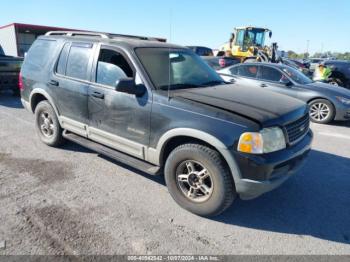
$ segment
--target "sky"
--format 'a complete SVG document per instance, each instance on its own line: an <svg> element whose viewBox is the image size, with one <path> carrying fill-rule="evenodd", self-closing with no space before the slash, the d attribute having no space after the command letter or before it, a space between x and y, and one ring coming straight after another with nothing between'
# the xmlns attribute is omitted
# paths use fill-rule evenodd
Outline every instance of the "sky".
<svg viewBox="0 0 350 262"><path fill-rule="evenodd" d="M271 41L278 43L280 50L293 50L299 53L305 52L308 45L310 53L323 51L350 52L350 0L274 0L251 0L247 1L237 0L129 0L101 0L95 1L69 0L37 0L15 1L3 0L0 6L0 26L15 22L108 32L150 36L167 38L169 42L184 45L201 45L216 49L229 39L231 33L235 27L251 25L270 28L274 32Z"/></svg>

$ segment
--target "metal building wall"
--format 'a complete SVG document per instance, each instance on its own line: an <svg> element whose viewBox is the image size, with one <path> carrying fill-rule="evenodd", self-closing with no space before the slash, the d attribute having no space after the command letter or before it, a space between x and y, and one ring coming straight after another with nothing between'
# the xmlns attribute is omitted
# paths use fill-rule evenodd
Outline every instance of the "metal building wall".
<svg viewBox="0 0 350 262"><path fill-rule="evenodd" d="M16 33L15 26L13 25L9 25L11 26L8 26L0 28L0 44L2 47L6 55L12 56L16 56L18 55L17 48Z"/></svg>

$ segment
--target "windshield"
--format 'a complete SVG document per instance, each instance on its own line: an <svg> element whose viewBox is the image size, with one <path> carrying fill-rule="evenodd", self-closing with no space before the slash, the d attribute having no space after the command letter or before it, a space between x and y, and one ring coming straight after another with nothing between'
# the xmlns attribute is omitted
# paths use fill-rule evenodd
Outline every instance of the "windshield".
<svg viewBox="0 0 350 262"><path fill-rule="evenodd" d="M299 71L294 68L285 66L286 67L282 67L282 70L295 82L299 84L309 84L313 82L312 80Z"/></svg>
<svg viewBox="0 0 350 262"><path fill-rule="evenodd" d="M247 47L252 46L264 47L265 37L265 30L261 29L251 29L249 30L238 30L237 37L237 45Z"/></svg>
<svg viewBox="0 0 350 262"><path fill-rule="evenodd" d="M166 90L169 88L170 90L184 88L192 88L216 85L225 83L217 73L198 56L190 50L184 49L154 48L137 48L136 53L156 88Z"/></svg>

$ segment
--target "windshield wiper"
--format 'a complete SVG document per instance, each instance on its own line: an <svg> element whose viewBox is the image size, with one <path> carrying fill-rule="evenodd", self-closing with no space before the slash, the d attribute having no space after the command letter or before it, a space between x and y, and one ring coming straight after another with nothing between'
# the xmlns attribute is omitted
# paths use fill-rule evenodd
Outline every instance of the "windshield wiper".
<svg viewBox="0 0 350 262"><path fill-rule="evenodd" d="M179 84L165 85L160 86L159 88L162 90L169 90L167 89L173 90L178 89L195 88L200 87L200 85L193 84L189 83L183 83Z"/></svg>

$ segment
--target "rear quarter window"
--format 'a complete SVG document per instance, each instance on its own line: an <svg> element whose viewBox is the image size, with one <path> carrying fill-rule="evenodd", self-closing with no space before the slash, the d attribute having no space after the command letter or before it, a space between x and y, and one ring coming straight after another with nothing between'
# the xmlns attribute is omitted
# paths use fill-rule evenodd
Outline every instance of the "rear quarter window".
<svg viewBox="0 0 350 262"><path fill-rule="evenodd" d="M55 52L56 46L56 42L57 41L53 40L40 39L35 41L29 50L25 58L22 68L24 72L28 71L35 72L40 72L48 69L48 64L52 61L54 50Z"/></svg>

